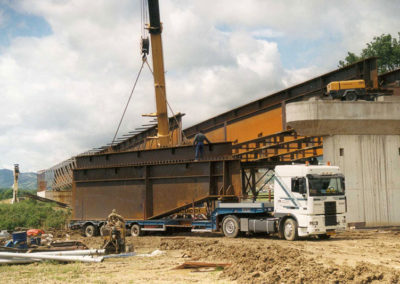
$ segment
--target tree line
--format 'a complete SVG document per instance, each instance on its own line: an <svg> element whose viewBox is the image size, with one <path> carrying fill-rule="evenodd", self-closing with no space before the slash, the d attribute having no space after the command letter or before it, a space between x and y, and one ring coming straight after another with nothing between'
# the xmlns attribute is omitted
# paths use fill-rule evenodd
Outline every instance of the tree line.
<svg viewBox="0 0 400 284"><path fill-rule="evenodd" d="M363 49L359 55L351 52L348 52L344 60L340 60L337 67L343 67L356 62L362 59L370 57L378 57L377 64L378 73L380 74L388 72L400 68L400 31L397 38L389 34L383 34L379 36L374 37L372 41L366 44L367 46Z"/></svg>
<svg viewBox="0 0 400 284"><path fill-rule="evenodd" d="M2 200L11 199L13 196L13 189L9 188L0 188L0 200ZM19 194L17 195L22 196L23 196L25 192L33 194L36 194L36 189L32 190L26 189L18 189Z"/></svg>

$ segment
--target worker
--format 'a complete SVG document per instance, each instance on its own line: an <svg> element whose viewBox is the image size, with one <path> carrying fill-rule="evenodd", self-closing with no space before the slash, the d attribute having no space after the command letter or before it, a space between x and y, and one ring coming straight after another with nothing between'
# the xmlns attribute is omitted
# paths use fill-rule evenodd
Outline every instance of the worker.
<svg viewBox="0 0 400 284"><path fill-rule="evenodd" d="M198 134L197 133L192 144L196 146L195 153L195 161L198 161L198 159L203 157L204 145L204 140L207 141L208 144L212 144L211 143L204 134L202 130L200 130Z"/></svg>
<svg viewBox="0 0 400 284"><path fill-rule="evenodd" d="M108 217L108 222L109 222L114 225L119 220L124 223L125 223L125 221L123 217L121 215L117 214L117 213L116 209L113 209L111 214Z"/></svg>

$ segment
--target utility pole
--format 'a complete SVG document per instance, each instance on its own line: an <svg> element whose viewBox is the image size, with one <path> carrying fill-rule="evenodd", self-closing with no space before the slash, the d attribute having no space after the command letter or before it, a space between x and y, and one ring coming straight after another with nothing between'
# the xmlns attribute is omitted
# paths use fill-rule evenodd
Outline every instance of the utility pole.
<svg viewBox="0 0 400 284"><path fill-rule="evenodd" d="M17 203L19 202L18 195L18 188L19 170L19 164L14 164L14 171L13 175L14 175L13 194L13 197L11 202L12 204Z"/></svg>

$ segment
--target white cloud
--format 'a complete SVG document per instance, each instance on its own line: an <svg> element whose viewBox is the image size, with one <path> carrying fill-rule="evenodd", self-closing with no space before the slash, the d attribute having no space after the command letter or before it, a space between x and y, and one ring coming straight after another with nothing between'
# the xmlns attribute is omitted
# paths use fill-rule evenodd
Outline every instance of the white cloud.
<svg viewBox="0 0 400 284"><path fill-rule="evenodd" d="M4 11L0 10L0 28L3 28L7 20L6 16L5 15Z"/></svg>
<svg viewBox="0 0 400 284"><path fill-rule="evenodd" d="M251 31L251 35L254 37L265 38L272 38L283 37L284 35L284 33L280 32L270 29L265 28L263 29L256 30L252 32Z"/></svg>
<svg viewBox="0 0 400 284"><path fill-rule="evenodd" d="M200 1L164 0L160 2L162 20L164 24L163 38L167 85L167 95L174 110L186 113L183 124L187 126L335 68L336 62L344 56L347 50L358 51L374 36L384 32L395 34L398 25L396 0L385 5L372 1L339 2L317 1L263 1L259 0L239 1ZM11 167L13 163L20 163L22 171L46 168L83 151L109 143L113 136L141 62L139 51L140 27L140 1L25 0L7 2L20 13L32 14L43 17L51 27L53 34L42 38L26 37L12 39L10 47L3 47L0 56L0 112L2 116L0 123L0 165ZM147 121L139 116L143 113L155 112L153 82L148 70L144 70L136 90L120 133L130 131ZM317 54L298 54L304 57L305 67L288 69L283 66L278 42L283 39L287 41L312 41L325 40ZM0 26L5 15L0 14Z"/></svg>

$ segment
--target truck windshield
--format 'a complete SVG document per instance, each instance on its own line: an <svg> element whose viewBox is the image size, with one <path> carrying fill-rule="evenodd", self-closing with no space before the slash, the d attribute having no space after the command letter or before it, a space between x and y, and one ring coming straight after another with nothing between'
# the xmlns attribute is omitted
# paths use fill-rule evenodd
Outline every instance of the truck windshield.
<svg viewBox="0 0 400 284"><path fill-rule="evenodd" d="M341 177L336 176L332 177L326 176L318 176L314 175L308 177L309 185L309 195L312 196L325 196L340 195L344 195L344 179Z"/></svg>

